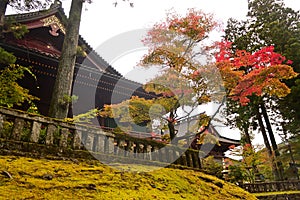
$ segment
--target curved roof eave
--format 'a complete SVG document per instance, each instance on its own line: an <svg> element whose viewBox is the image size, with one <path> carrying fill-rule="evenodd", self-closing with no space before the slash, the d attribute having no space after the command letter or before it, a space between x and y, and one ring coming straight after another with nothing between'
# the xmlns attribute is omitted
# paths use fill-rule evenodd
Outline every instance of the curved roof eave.
<svg viewBox="0 0 300 200"><path fill-rule="evenodd" d="M52 15L56 15L59 19L65 28L67 24L67 17L62 6L60 2L56 2L58 3L53 3L49 8L49 9L38 11L19 14L5 15L6 20L13 20L14 22L21 23L25 23L31 21L39 20L39 19L48 17ZM91 47L81 35L79 35L79 39L78 43L85 46L88 54L98 63L104 66L105 70L109 73L118 76L122 77L122 75L115 69L110 65Z"/></svg>

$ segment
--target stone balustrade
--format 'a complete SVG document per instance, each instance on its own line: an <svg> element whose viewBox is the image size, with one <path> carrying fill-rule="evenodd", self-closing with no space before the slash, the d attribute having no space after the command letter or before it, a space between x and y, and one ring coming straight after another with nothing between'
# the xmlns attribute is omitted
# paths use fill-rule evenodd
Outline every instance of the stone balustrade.
<svg viewBox="0 0 300 200"><path fill-rule="evenodd" d="M251 193L262 193L269 192L288 191L299 191L300 189L300 181L298 180L294 180L296 181L277 181L271 182L253 183L248 183L242 184L239 186Z"/></svg>
<svg viewBox="0 0 300 200"><path fill-rule="evenodd" d="M0 134L1 142L10 141L18 141L30 143L34 143L51 147L55 147L61 151L66 150L87 150L92 153L94 152L111 156L137 160L142 160L151 162L170 163L195 168L201 168L200 160L198 151L190 149L184 149L177 146L157 141L150 138L145 138L148 134L135 132L130 134L128 134L108 128L103 128L80 124L73 124L58 120L37 115L0 107Z"/></svg>

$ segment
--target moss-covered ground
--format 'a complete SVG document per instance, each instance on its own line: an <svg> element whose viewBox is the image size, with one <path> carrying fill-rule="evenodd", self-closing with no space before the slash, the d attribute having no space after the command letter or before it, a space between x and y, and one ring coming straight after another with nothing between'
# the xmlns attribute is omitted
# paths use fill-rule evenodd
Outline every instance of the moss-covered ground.
<svg viewBox="0 0 300 200"><path fill-rule="evenodd" d="M35 158L11 156L0 156L0 199L99 199L144 199L186 199L191 200L196 199L223 200L244 199L251 200L256 198L235 185L227 183L212 176L207 175L203 173L190 170L184 170L169 168L152 169L149 167L133 165L122 166L118 169L104 165L97 161L71 160L35 159ZM131 172L127 171L129 168L136 169ZM152 170L145 172L144 168Z"/></svg>

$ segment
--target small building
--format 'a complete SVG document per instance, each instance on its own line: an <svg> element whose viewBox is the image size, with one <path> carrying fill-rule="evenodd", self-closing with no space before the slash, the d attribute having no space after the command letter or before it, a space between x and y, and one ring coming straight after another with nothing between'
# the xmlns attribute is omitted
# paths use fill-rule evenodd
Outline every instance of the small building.
<svg viewBox="0 0 300 200"><path fill-rule="evenodd" d="M177 135L179 139L181 138L186 140L190 147L194 149L200 150L200 157L204 158L210 156L214 156L215 160L222 163L225 157L226 159L225 152L228 151L230 146L240 146L240 140L230 138L220 134L214 126L213 122L209 126L205 131L202 131L201 128L192 133L190 133L191 137L185 137L184 132L190 129L189 126L195 126L197 122L197 115L185 119L177 122L176 127L178 131Z"/></svg>

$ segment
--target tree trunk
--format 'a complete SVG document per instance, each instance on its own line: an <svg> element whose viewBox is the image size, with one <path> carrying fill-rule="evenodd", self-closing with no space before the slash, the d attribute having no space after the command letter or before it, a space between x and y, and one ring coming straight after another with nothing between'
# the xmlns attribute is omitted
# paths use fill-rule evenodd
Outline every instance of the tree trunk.
<svg viewBox="0 0 300 200"><path fill-rule="evenodd" d="M269 135L269 136L274 153L275 157L275 159L279 174L278 180L283 180L283 169L281 161L278 160L278 158L280 155L278 148L271 125L266 109L265 105L262 103L261 102L260 107L262 111L262 114L264 118Z"/></svg>
<svg viewBox="0 0 300 200"><path fill-rule="evenodd" d="M270 145L268 137L263 122L261 115L259 111L259 108L257 108L256 116L258 120L260 129L261 129L261 131L264 141L266 147L268 152L268 154L271 160L272 164L272 169L274 176L276 180L279 178L279 173L277 167L275 163L273 154L272 149Z"/></svg>
<svg viewBox="0 0 300 200"><path fill-rule="evenodd" d="M0 0L0 37L1 41L3 38L3 33L5 21L5 14L8 3L8 0Z"/></svg>
<svg viewBox="0 0 300 200"><path fill-rule="evenodd" d="M269 156L273 156L272 149L270 145L268 137L266 132L265 127L263 123L263 121L259 112L259 110L256 115L257 118L259 123L259 128L260 126L261 131L264 141L266 147L268 152Z"/></svg>
<svg viewBox="0 0 300 200"><path fill-rule="evenodd" d="M170 139L171 141L175 138L176 134L174 123L174 114L172 110L171 109L168 121L168 127L170 135Z"/></svg>
<svg viewBox="0 0 300 200"><path fill-rule="evenodd" d="M73 78L75 64L77 47L78 43L79 33L79 27L80 25L83 2L82 0L72 0L66 32L63 44L62 51L58 67L58 70L51 101L50 106L49 112L49 116L52 117L62 119L67 117L69 107L70 103L71 90Z"/></svg>
<svg viewBox="0 0 300 200"><path fill-rule="evenodd" d="M246 128L244 128L245 136L245 141L246 143L251 145L252 148L252 144L249 132L248 127Z"/></svg>

